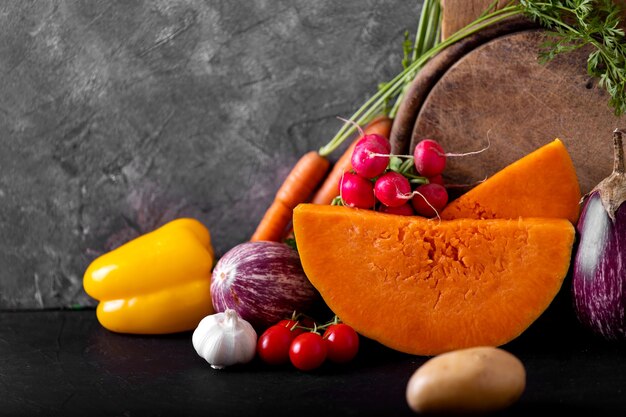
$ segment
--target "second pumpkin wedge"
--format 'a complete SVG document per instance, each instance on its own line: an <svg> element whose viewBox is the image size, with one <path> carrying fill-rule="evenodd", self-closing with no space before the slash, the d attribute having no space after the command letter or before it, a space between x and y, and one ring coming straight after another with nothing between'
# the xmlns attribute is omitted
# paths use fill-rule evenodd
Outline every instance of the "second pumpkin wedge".
<svg viewBox="0 0 626 417"><path fill-rule="evenodd" d="M499 219L485 220L462 219L439 222L418 217L399 216L345 207L301 204L294 211L294 231L304 271L332 311L361 334L395 350L418 355L433 355L456 349L482 345L499 346L517 337L541 315L556 296L568 271L575 231L569 220L552 218Z"/></svg>
<svg viewBox="0 0 626 417"><path fill-rule="evenodd" d="M564 143L559 139L555 139L500 170L483 182L448 204L441 214L442 219L471 218L478 219L530 217L545 217L566 218L575 223L578 217L581 192L575 168Z"/></svg>

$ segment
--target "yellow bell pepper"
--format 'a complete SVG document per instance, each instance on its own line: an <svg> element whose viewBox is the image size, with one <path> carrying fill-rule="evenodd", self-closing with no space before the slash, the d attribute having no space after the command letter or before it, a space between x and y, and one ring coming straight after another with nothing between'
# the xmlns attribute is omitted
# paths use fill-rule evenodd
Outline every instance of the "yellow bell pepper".
<svg viewBox="0 0 626 417"><path fill-rule="evenodd" d="M178 218L155 230L139 237L95 259L88 267L83 278L83 286L88 295L99 301L97 309L97 317L102 326L114 332L140 334L165 334L193 330L203 318L214 313L210 293L210 281L214 258L214 254L208 229L199 221L189 218Z"/></svg>

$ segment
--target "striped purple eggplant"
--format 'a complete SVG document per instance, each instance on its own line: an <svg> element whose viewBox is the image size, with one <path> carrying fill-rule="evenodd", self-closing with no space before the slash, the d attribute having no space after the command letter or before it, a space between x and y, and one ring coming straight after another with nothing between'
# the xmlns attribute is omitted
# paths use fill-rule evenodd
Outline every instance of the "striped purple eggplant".
<svg viewBox="0 0 626 417"><path fill-rule="evenodd" d="M218 312L222 312L229 308L234 309L241 317L249 322L259 331L277 323L281 319L291 318L293 312L306 313L320 298L319 294L309 281L302 268L299 256L296 250L283 243L265 241L243 242L232 248L220 258L213 270L211 281L211 296L214 309Z"/></svg>
<svg viewBox="0 0 626 417"><path fill-rule="evenodd" d="M615 157L613 173L594 188L585 199L577 227L579 240L573 265L572 288L575 311L580 322L595 333L609 340L626 340L626 207L623 203L626 199L626 177L625 173L621 131L617 130L614 133L614 149Z"/></svg>

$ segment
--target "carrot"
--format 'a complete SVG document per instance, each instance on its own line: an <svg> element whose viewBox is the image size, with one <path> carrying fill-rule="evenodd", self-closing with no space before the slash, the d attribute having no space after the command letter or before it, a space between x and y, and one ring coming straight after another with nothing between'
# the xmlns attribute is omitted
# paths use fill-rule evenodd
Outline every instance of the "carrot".
<svg viewBox="0 0 626 417"><path fill-rule="evenodd" d="M276 194L274 200L262 218L250 240L255 241L280 241L291 232L290 226L293 210L298 204L307 202L322 180L324 180L322 187L315 194L312 201L317 204L329 204L339 193L338 185L342 174L347 170L351 169L351 158L352 150L360 137L352 143L336 163L331 173L325 178L331 162L319 151L310 151L301 157L286 178ZM369 121L364 130L364 134L370 134L377 133L387 138L391 129L392 119L385 115L380 115Z"/></svg>
<svg viewBox="0 0 626 417"><path fill-rule="evenodd" d="M352 169L351 162L351 158L353 150L356 144L363 136L359 136L353 141L337 161L334 165L331 171L313 197L310 203L317 204L330 204L334 198L339 195L339 184L342 174ZM393 120L383 113L373 119L364 127L364 135L374 134L378 134L388 139L391 129Z"/></svg>
<svg viewBox="0 0 626 417"><path fill-rule="evenodd" d="M291 220L293 209L299 204L307 201L315 189L326 174L330 164L328 159L320 155L318 151L309 151L301 157L285 179L278 191L272 203L262 218L250 240L255 241L281 241Z"/></svg>

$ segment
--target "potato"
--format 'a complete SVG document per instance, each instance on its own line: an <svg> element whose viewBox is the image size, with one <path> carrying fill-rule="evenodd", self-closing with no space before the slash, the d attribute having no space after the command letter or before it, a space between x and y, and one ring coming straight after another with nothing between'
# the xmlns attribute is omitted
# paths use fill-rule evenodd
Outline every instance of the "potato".
<svg viewBox="0 0 626 417"><path fill-rule="evenodd" d="M423 414L476 414L487 413L507 408L518 400L524 391L526 383L526 371L521 361L509 352L495 347L475 347L446 352L428 360L414 372L407 385L406 398L409 406L413 411Z"/></svg>

